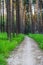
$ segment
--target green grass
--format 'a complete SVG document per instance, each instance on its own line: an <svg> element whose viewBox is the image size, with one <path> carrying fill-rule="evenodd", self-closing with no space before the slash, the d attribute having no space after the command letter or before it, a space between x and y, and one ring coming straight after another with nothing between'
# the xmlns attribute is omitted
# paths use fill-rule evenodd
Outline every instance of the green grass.
<svg viewBox="0 0 43 65"><path fill-rule="evenodd" d="M7 40L7 34L5 33L0 33L0 65L7 65L6 62L7 64L6 59L9 55L10 52L17 47L24 38L24 35L22 34L20 34L14 37L11 41ZM3 37L3 38L2 39L2 37Z"/></svg>
<svg viewBox="0 0 43 65"><path fill-rule="evenodd" d="M7 65L7 63L5 58L1 53L0 55L0 65Z"/></svg>
<svg viewBox="0 0 43 65"><path fill-rule="evenodd" d="M2 39L6 40L7 39L7 35L4 31L3 33L0 33L0 37L1 41Z"/></svg>
<svg viewBox="0 0 43 65"><path fill-rule="evenodd" d="M38 44L39 48L43 49L43 34L29 34L28 36L34 39Z"/></svg>

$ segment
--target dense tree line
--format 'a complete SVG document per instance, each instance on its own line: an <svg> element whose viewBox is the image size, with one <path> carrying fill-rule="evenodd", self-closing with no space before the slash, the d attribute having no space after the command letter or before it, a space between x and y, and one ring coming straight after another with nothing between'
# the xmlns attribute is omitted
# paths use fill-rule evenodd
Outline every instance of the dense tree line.
<svg viewBox="0 0 43 65"><path fill-rule="evenodd" d="M42 15L43 1L42 0L0 0L0 21L1 21L0 28L1 28L1 32L4 32L4 28L7 33L8 36L8 39L11 39L11 37L13 37L14 36L14 33L19 34L19 33L43 33L43 14ZM38 14L36 14L36 12L34 11L34 15L32 14L32 5L37 4L38 3L38 5L37 6L39 7L40 10L40 13L38 12ZM6 5L6 23L4 22L4 5ZM2 14L2 10L1 9L3 9L3 14ZM14 18L16 18L16 22L15 21ZM14 16L16 12L16 16ZM2 20L3 20L3 24L2 24ZM39 17L39 14L40 14L40 17ZM15 13L14 13L15 10ZM15 27L15 26L17 26ZM3 6L2 6L3 5ZM16 23L16 24L15 24ZM37 31L37 32L36 32Z"/></svg>

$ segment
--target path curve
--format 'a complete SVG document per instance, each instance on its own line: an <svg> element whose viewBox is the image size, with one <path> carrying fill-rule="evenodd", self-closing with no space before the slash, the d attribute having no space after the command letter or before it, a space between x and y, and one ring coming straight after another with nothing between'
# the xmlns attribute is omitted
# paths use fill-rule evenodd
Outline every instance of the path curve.
<svg viewBox="0 0 43 65"><path fill-rule="evenodd" d="M38 47L35 41L32 39L28 37L25 37L24 41L22 42L18 48L13 51L12 52L9 58L7 59L8 65L43 65L43 53Z"/></svg>

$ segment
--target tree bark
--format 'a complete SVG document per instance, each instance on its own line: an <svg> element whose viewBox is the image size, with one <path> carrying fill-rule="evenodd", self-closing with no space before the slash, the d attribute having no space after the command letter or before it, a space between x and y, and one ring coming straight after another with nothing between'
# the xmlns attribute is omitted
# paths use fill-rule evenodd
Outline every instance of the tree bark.
<svg viewBox="0 0 43 65"><path fill-rule="evenodd" d="M14 26L15 28L14 21L14 0L12 0L12 30L13 36L14 38L14 31L15 33L14 28L15 30Z"/></svg>
<svg viewBox="0 0 43 65"><path fill-rule="evenodd" d="M11 39L11 20L12 22L11 13L11 7L10 0L6 0L6 5L7 17L6 29L8 37L8 39Z"/></svg>
<svg viewBox="0 0 43 65"><path fill-rule="evenodd" d="M20 11L19 0L16 0L16 32L17 34L20 33Z"/></svg>

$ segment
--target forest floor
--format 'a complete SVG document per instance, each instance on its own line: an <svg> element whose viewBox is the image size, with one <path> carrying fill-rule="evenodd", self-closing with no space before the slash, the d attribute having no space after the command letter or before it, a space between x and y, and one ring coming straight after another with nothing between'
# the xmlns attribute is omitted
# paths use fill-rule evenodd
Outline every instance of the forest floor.
<svg viewBox="0 0 43 65"><path fill-rule="evenodd" d="M8 65L43 65L43 51L39 49L37 43L32 39L26 36L24 40L20 45L19 47L18 47L13 51L12 52L10 55L11 56L7 59Z"/></svg>

